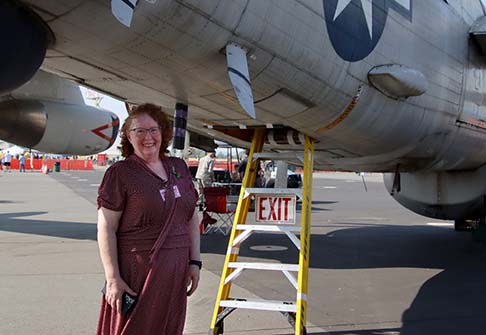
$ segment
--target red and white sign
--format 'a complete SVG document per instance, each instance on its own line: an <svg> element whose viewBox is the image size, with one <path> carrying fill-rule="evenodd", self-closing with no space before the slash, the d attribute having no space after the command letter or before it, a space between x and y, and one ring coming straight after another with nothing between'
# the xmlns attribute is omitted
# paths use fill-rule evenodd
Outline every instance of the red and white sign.
<svg viewBox="0 0 486 335"><path fill-rule="evenodd" d="M256 195L255 202L256 200L256 222L261 223L295 224L296 210L296 195L282 195L278 196L272 195Z"/></svg>

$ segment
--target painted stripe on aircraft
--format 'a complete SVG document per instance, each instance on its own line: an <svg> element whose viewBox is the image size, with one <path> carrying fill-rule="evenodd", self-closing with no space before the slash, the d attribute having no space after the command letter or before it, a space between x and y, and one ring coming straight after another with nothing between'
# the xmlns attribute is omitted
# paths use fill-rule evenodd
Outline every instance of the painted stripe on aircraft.
<svg viewBox="0 0 486 335"><path fill-rule="evenodd" d="M104 130L111 127L115 127L119 125L119 119L116 119L116 120L112 122L101 126L97 128L91 130L91 132L92 132L98 136L106 140L111 144L113 144L115 140L114 139L109 137L102 133L102 130Z"/></svg>
<svg viewBox="0 0 486 335"><path fill-rule="evenodd" d="M330 130L334 128L338 125L349 116L349 115L358 103L361 94L363 89L363 88L362 84L358 89L358 90L356 94L348 105L345 109L343 113L340 115L332 122L325 126L318 129L317 128L317 132L322 132Z"/></svg>
<svg viewBox="0 0 486 335"><path fill-rule="evenodd" d="M239 71L231 67L228 67L228 71L233 73L240 77L250 86L251 86L251 84L248 78L246 78L244 74L243 74Z"/></svg>
<svg viewBox="0 0 486 335"><path fill-rule="evenodd" d="M136 4L134 4L128 0L120 0L132 9L134 10L136 5L137 0L135 3Z"/></svg>

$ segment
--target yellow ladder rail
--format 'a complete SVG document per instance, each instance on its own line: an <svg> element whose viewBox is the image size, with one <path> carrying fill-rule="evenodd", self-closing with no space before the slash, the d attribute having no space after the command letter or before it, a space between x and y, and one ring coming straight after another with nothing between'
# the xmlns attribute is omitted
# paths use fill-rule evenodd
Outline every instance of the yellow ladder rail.
<svg viewBox="0 0 486 335"><path fill-rule="evenodd" d="M233 268L229 268L228 265L231 262L236 262L238 257L238 250L233 249L233 240L241 233L236 230L237 224L245 224L251 201L250 197L244 197L246 188L252 187L255 182L258 169L259 161L253 160L254 153L262 151L265 134L265 129L261 128L262 129L256 129L255 132L247 159L247 165L243 180L233 224L228 244L228 248L219 287L209 334L222 334L222 321L221 326L216 324L218 316L223 310L224 308L220 306L221 300L226 300L229 296L231 286L231 282L225 284L225 280L234 270Z"/></svg>
<svg viewBox="0 0 486 335"><path fill-rule="evenodd" d="M302 213L301 234L300 238L301 244L299 255L299 268L298 281L297 304L295 335L302 335L306 334L305 327L306 323L307 307L308 281L308 274L310 251L310 232L311 218L312 196L312 177L314 158L314 143L310 138L306 137L305 141L304 160L303 196L302 207Z"/></svg>

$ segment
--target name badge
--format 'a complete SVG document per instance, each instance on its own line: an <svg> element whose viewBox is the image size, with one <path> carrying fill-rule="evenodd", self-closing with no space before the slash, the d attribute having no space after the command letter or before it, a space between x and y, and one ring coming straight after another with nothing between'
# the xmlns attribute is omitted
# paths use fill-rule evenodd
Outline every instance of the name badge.
<svg viewBox="0 0 486 335"><path fill-rule="evenodd" d="M165 199L166 189L160 189L160 191L159 189L160 195L163 201L167 200Z"/></svg>
<svg viewBox="0 0 486 335"><path fill-rule="evenodd" d="M179 190L177 186L178 185L174 185L173 187L174 193L175 198L177 198L181 197L180 191Z"/></svg>

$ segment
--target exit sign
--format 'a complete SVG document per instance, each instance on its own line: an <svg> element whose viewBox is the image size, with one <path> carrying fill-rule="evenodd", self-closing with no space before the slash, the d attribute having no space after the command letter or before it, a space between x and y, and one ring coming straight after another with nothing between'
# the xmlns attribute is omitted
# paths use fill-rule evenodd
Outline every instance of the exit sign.
<svg viewBox="0 0 486 335"><path fill-rule="evenodd" d="M256 222L261 223L295 224L296 210L296 195L267 195L261 194L256 196L255 200L256 202Z"/></svg>

